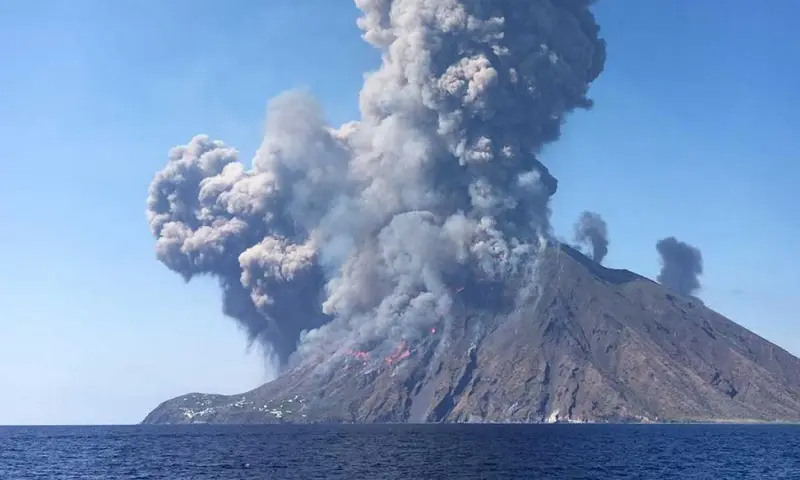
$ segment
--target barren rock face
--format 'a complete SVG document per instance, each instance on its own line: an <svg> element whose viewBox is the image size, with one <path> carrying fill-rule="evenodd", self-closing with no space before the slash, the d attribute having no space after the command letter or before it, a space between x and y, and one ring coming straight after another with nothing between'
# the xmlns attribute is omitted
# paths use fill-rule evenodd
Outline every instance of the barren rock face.
<svg viewBox="0 0 800 480"><path fill-rule="evenodd" d="M717 420L800 421L800 359L705 307L698 299L684 297L632 272L604 268L567 246L549 248L540 267L541 292L519 309L493 314L471 308L473 301L504 303L502 292L464 289L450 323L413 345L401 345L383 359L356 354L318 366L304 365L257 389L238 396L192 394L167 401L147 416L143 423L410 422L509 422L700 421Z"/></svg>

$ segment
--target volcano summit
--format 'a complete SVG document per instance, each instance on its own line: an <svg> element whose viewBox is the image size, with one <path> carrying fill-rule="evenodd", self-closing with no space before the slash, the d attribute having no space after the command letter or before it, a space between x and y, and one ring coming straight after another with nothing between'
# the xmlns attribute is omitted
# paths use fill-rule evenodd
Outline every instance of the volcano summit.
<svg viewBox="0 0 800 480"><path fill-rule="evenodd" d="M255 390L235 396L191 394L165 402L148 415L144 423L417 422L499 422L796 421L800 419L800 360L711 310L700 303L626 270L609 270L567 246L553 247L545 250L539 274L544 286L537 300L511 314L476 313L467 303L482 292L462 290L463 300L456 299L451 328L432 334L408 348L408 357L393 361L391 352L384 357L346 354L319 367L302 366Z"/></svg>
<svg viewBox="0 0 800 480"><path fill-rule="evenodd" d="M549 222L549 203L559 184L539 158L543 147L559 138L562 123L572 110L591 107L588 88L603 70L607 50L587 0L356 0L364 39L383 54L379 69L367 76L360 97L361 120L335 128L326 126L317 103L304 92L288 92L270 103L263 142L249 169L240 162L236 150L202 135L174 149L150 187L147 213L159 260L188 281L199 274L216 277L223 291L223 313L239 322L284 373L277 380L238 398L195 395L168 402L148 416L147 422L202 421L540 421L549 419L742 418L798 418L798 360L684 297L628 272L606 270L570 248L557 246Z"/></svg>

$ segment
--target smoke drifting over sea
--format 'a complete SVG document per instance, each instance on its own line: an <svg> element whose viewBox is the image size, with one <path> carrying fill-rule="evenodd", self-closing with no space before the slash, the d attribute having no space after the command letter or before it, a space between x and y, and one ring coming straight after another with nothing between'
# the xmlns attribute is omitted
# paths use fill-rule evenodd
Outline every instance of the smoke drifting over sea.
<svg viewBox="0 0 800 480"><path fill-rule="evenodd" d="M592 252L592 257L597 263L601 263L607 254L609 242L608 238L607 225L600 215L596 213L586 211L581 214L578 221L575 225L574 241L581 245L585 245L590 247Z"/></svg>
<svg viewBox="0 0 800 480"><path fill-rule="evenodd" d="M355 0L364 15L357 21L365 40L383 53L381 67L366 78L360 97L361 120L334 129L326 125L318 104L304 92L288 92L271 101L263 143L248 169L233 148L201 135L169 151L167 166L155 176L148 195L148 217L159 261L188 280L198 275L213 275L222 285L224 313L242 324L252 339L265 343L283 364L298 348L300 356L326 354L354 345L413 340L446 318L458 285L487 283L509 285L531 280L531 263L550 234L549 199L557 190L557 181L537 158L543 146L558 139L566 114L593 105L586 92L605 64L605 46L587 0L436 0Z"/></svg>
<svg viewBox="0 0 800 480"><path fill-rule="evenodd" d="M686 296L695 294L701 287L699 277L703 272L703 262L700 250L684 242L678 240L674 237L668 237L657 242L656 247L661 259L661 270L657 278L660 283Z"/></svg>

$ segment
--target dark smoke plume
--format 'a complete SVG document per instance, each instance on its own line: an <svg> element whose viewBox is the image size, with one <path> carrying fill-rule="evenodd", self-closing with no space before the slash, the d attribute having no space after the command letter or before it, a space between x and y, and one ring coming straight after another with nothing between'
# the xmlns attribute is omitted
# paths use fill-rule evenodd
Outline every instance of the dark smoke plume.
<svg viewBox="0 0 800 480"><path fill-rule="evenodd" d="M697 292L701 287L698 277L703 273L703 262L700 250L673 237L668 237L657 242L656 247L661 258L661 270L657 278L659 282L681 294L689 296Z"/></svg>
<svg viewBox="0 0 800 480"><path fill-rule="evenodd" d="M355 0L364 15L357 21L365 40L383 53L381 67L366 78L360 97L361 119L336 129L326 126L317 103L302 91L284 94L270 104L264 140L249 169L242 163L235 150L201 135L170 152L166 167L153 179L148 198L148 216L159 261L188 280L198 275L213 275L222 285L224 313L238 320L255 340L263 341L283 363L298 347L300 356L334 353L350 345L414 339L447 317L457 284L519 285L530 278L531 264L549 236L549 201L558 183L537 157L544 145L557 139L565 116L574 109L591 107L586 91L605 65L605 46L587 0Z"/></svg>
<svg viewBox="0 0 800 480"><path fill-rule="evenodd" d="M590 246L592 251L592 257L597 263L601 263L607 254L609 242L606 223L599 214L592 212L585 211L581 215L578 221L575 225L574 241L581 245Z"/></svg>

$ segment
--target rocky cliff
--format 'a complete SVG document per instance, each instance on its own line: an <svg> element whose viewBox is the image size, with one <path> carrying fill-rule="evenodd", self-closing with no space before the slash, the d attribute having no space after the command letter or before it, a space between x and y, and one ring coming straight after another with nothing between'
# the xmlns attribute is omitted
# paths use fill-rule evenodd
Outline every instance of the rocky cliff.
<svg viewBox="0 0 800 480"><path fill-rule="evenodd" d="M501 305L502 292L484 288L465 288L458 296L460 303L452 320L415 345L401 345L387 357L377 358L358 352L319 365L298 367L254 390L237 396L190 394L164 402L146 417L145 423L478 422L800 421L800 359L704 306L698 299L683 297L650 280L628 271L606 269L567 246L548 249L540 268L542 290L536 299L515 312L477 313L468 306L477 299L485 303L496 297Z"/></svg>

